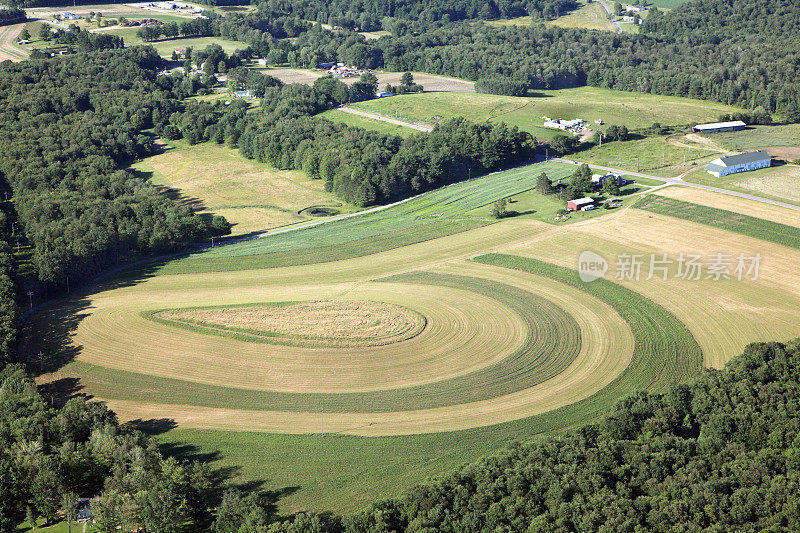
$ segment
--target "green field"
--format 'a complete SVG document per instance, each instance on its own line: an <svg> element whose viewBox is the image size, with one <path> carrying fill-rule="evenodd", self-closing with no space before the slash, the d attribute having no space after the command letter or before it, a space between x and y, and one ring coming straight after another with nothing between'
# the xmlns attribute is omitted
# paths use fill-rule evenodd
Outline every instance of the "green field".
<svg viewBox="0 0 800 533"><path fill-rule="evenodd" d="M461 116L476 122L487 120L505 122L545 139L552 138L558 130L543 127L544 117L566 119L583 118L591 129L603 131L610 124L624 125L632 130L651 126L655 122L672 126L715 120L723 113L734 111L733 107L710 102L685 98L662 96L589 87L570 89L537 91L529 97L515 97L481 94L428 93L405 95L351 104L355 108L413 122L433 124L442 119ZM593 121L602 119L606 124L600 127Z"/></svg>
<svg viewBox="0 0 800 533"><path fill-rule="evenodd" d="M162 188L174 201L191 206L203 216L222 215L233 225L232 234L240 235L312 220L314 218L301 213L310 206L328 206L340 213L352 212L356 208L338 201L334 194L325 191L322 181L309 178L301 172L275 169L269 165L242 157L237 150L211 141L192 145L183 139L169 142L169 147L130 166L139 176ZM217 99L220 95L215 94L208 97Z"/></svg>
<svg viewBox="0 0 800 533"><path fill-rule="evenodd" d="M594 146L570 155L571 159L607 166L641 172L649 172L655 175L666 177L673 177L682 172L688 171L694 168L699 164L703 164L720 155L699 145L695 147L687 146L678 146L669 142L666 137L656 136L647 137L621 142L606 142L599 146Z"/></svg>
<svg viewBox="0 0 800 533"><path fill-rule="evenodd" d="M736 151L754 150L772 147L800 147L800 124L791 124L787 125L759 126L748 126L745 130L733 132L723 132L704 135L709 139L729 150Z"/></svg>
<svg viewBox="0 0 800 533"><path fill-rule="evenodd" d="M647 5L653 5L659 8L664 9L674 9L692 0L650 0Z"/></svg>
<svg viewBox="0 0 800 533"><path fill-rule="evenodd" d="M388 135L397 135L407 137L421 132L410 128L372 119L334 109L322 113L318 116L332 121L341 123Z"/></svg>
<svg viewBox="0 0 800 533"><path fill-rule="evenodd" d="M576 9L569 12L552 21L546 21L545 24L567 28L579 28L593 30L614 31L614 27L608 19L605 11L599 3L595 2L589 3L585 0L578 0ZM536 23L541 23L541 20L535 20L528 16L523 16L510 19L498 19L485 22L492 26L505 26L510 25L527 26Z"/></svg>
<svg viewBox="0 0 800 533"><path fill-rule="evenodd" d="M765 241L800 249L800 229L795 227L734 212L686 202L667 197L650 195L637 203L635 207L641 209L716 227Z"/></svg>
<svg viewBox="0 0 800 533"><path fill-rule="evenodd" d="M572 166L556 163L546 163L505 171L436 190L392 208L350 219L345 223L334 223L225 246L163 265L162 273L174 273L297 265L331 261L370 254L467 230L494 222L483 213L470 214L494 202L532 189L539 174L545 171L552 180L568 177L574 170ZM565 205L554 196L540 197L537 211L524 215L550 222L556 211ZM599 211L576 214L569 222L597 215Z"/></svg>
<svg viewBox="0 0 800 533"><path fill-rule="evenodd" d="M194 50L202 50L210 45L215 44L221 46L225 53L230 54L237 50L246 48L247 44L242 42L223 39L219 37L209 37L181 38L144 43L135 34L137 28L126 28L112 31L123 36L126 45L146 45L153 46L162 57L170 57L175 49L185 49L190 47Z"/></svg>

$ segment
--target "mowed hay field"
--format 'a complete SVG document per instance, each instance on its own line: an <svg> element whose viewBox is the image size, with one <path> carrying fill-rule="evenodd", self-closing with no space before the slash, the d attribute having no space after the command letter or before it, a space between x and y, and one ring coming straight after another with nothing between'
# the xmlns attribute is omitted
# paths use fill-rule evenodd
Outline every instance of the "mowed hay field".
<svg viewBox="0 0 800 533"><path fill-rule="evenodd" d="M551 224L534 213L497 222L474 215L495 200L532 189L542 170L555 178L571 168L549 162L452 185L375 214L219 248L181 260L143 268L86 289L41 311L24 332L23 354L52 353L42 380L67 385L107 402L123 419L171 429L159 437L167 449L183 454L212 453L214 467L232 469L232 481L261 481L263 488L287 493L277 504L284 513L303 509L349 511L517 440L597 419L626 395L641 389L663 390L698 373L702 366L718 367L752 341L790 338L799 335L800 291L800 250L672 216L627 207L564 225ZM614 279L615 259L619 253L707 253L711 250L764 255L758 280ZM576 275L579 254L593 249L612 264L607 279L583 284ZM315 325L332 324L323 330L275 325L264 313L272 307ZM746 212L751 202L725 197L727 210ZM458 231L421 233L421 227L458 223ZM764 214L780 218L782 209L763 205ZM356 320L363 335L341 333ZM364 337L386 339L377 345L359 344ZM311 255L315 247L324 250L328 262ZM289 337L322 342L283 342ZM349 250L339 256L325 246ZM378 241L376 248L351 244Z"/></svg>
<svg viewBox="0 0 800 533"><path fill-rule="evenodd" d="M502 121L533 133L541 138L551 138L558 130L543 127L544 117L566 119L582 118L594 129L602 130L610 124L624 125L631 129L650 127L655 121L665 125L685 125L690 123L716 120L720 114L735 111L734 107L699 100L617 91L592 87L582 87L571 89L536 91L529 97L515 97L472 93L468 94L427 93L397 96L353 104L352 107L392 117L398 116L404 120L433 124L444 118L459 116L475 121ZM593 122L600 119L605 122L605 126L599 126ZM420 81L428 91L428 85Z"/></svg>
<svg viewBox="0 0 800 533"><path fill-rule="evenodd" d="M203 213L224 215L233 225L232 234L244 234L313 219L297 213L310 206L322 205L334 207L341 212L352 211L352 207L342 204L331 193L325 192L321 181L310 179L300 172L278 170L267 165L243 158L235 149L209 142L192 146L168 148L162 153L147 158L133 165L134 169L149 177L153 183L171 189L171 195L178 201L192 206Z"/></svg>
<svg viewBox="0 0 800 533"><path fill-rule="evenodd" d="M545 24L555 26L570 28L580 28L593 30L614 31L614 27L608 19L606 12L598 2L588 2L585 0L579 0L575 3L577 8L551 21L546 21ZM534 21L531 16L524 16L511 19L500 19L488 21L485 23L492 26L502 26L509 25L528 26L535 23L541 23L541 20Z"/></svg>

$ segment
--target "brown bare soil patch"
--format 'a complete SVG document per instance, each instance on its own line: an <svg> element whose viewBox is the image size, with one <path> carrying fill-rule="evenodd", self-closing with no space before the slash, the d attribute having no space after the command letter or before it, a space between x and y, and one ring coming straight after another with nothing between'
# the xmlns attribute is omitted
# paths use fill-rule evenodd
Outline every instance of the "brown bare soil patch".
<svg viewBox="0 0 800 533"><path fill-rule="evenodd" d="M380 302L364 301L315 301L284 305L267 305L237 307L184 309L157 313L157 318L195 325L214 330L227 330L278 340L304 341L365 346L391 343L408 339L420 333L427 323L422 315L402 306Z"/></svg>

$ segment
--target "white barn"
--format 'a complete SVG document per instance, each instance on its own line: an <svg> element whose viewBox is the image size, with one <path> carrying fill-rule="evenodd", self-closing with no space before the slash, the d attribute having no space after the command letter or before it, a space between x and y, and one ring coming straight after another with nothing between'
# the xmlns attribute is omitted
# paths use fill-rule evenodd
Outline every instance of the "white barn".
<svg viewBox="0 0 800 533"><path fill-rule="evenodd" d="M771 156L763 149L758 151L750 152L723 157L713 160L710 164L705 167L706 171L716 177L720 177L736 173L766 168L771 165Z"/></svg>

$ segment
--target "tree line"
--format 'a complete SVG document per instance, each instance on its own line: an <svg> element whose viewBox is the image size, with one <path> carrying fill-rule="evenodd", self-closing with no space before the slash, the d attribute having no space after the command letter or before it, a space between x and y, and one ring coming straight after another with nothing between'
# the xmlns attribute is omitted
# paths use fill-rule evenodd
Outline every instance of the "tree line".
<svg viewBox="0 0 800 533"><path fill-rule="evenodd" d="M23 22L27 19L25 11L21 9L14 7L4 9L0 9L0 26L10 25L18 23Z"/></svg>
<svg viewBox="0 0 800 533"><path fill-rule="evenodd" d="M537 19L550 20L567 13L578 5L572 0L460 0L398 0L391 2L376 0L358 0L354 2L340 3L325 2L321 0L267 0L266 4L273 10L299 14L303 19L329 24L335 27L356 31L374 31L389 28L398 21L429 23L439 21L486 20L530 16Z"/></svg>

